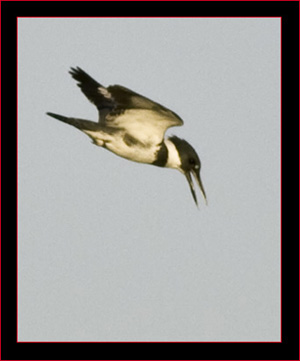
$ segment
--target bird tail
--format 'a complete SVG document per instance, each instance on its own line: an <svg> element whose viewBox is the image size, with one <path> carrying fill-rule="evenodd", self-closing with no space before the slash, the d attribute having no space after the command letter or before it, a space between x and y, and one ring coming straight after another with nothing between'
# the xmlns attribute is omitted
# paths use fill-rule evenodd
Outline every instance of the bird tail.
<svg viewBox="0 0 300 361"><path fill-rule="evenodd" d="M73 126L83 131L86 130L95 130L97 126L97 123L86 120L74 118L70 118L50 112L45 113L50 116L63 122Z"/></svg>
<svg viewBox="0 0 300 361"><path fill-rule="evenodd" d="M69 123L69 118L68 118L64 116L49 112L46 113L46 114L54 118L64 122Z"/></svg>

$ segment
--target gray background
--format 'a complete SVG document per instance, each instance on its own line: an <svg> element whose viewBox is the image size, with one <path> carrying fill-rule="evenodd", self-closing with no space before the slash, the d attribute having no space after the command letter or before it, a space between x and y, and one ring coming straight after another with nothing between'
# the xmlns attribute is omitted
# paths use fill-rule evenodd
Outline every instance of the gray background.
<svg viewBox="0 0 300 361"><path fill-rule="evenodd" d="M18 175L19 179L18 198L18 340L24 341L280 341L280 19L52 19L20 18L18 22ZM97 112L80 91L68 73L69 67L79 65L103 85L122 84L168 107L184 118L185 126L168 130L167 135L175 134L188 140L198 152L202 162L202 178L208 198L208 207L198 190L199 211L194 203L186 179L178 171L130 162L91 144L87 136L75 129L45 115L46 111L96 120Z"/></svg>

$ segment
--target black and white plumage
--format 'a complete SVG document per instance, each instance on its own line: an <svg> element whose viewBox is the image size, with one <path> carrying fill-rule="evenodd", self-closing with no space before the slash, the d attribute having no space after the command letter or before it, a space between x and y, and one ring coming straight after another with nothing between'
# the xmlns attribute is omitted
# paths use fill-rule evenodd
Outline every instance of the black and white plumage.
<svg viewBox="0 0 300 361"><path fill-rule="evenodd" d="M176 169L186 176L196 205L197 201L195 190L191 176L193 174L205 199L206 195L201 181L200 174L201 163L197 153L189 143L175 136L165 139L165 132L170 127L183 125L183 120L174 112L155 102L120 85L116 85L105 87L96 81L79 67L70 69L70 73L77 82L85 96L97 107L99 115L98 122L75 118L71 118L48 112L48 115L61 121L74 126L89 136L96 145L103 147L124 158L137 162Z"/></svg>

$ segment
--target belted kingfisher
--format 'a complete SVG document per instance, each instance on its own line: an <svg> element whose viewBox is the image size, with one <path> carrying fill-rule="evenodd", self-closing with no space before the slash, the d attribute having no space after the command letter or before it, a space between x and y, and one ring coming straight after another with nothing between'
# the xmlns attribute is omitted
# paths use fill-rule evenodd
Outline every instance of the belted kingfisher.
<svg viewBox="0 0 300 361"><path fill-rule="evenodd" d="M174 112L155 102L120 85L116 85L105 87L96 81L80 68L76 67L69 72L76 81L85 96L97 107L99 114L98 122L64 116L48 112L47 115L74 126L89 136L93 143L129 160L164 167L176 169L185 175L190 187L194 202L198 205L196 194L191 174L195 177L206 202L206 196L200 176L201 163L196 151L188 142L175 136L165 138L165 132L170 127L183 125L183 120Z"/></svg>

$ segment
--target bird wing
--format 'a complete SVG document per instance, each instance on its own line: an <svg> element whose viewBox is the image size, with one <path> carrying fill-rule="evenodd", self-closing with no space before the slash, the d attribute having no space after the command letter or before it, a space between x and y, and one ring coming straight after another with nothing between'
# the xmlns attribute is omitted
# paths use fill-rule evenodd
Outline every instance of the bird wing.
<svg viewBox="0 0 300 361"><path fill-rule="evenodd" d="M147 145L154 142L159 143L163 140L165 131L170 127L183 125L183 120L177 114L161 105L129 89L119 85L110 86L106 88L92 78L79 67L71 69L70 73L74 79L78 81L78 85L86 96L97 108L99 112L99 123L105 124L111 127L115 127L124 129L126 133L139 142Z"/></svg>
<svg viewBox="0 0 300 361"><path fill-rule="evenodd" d="M116 104L116 108L109 113L106 117L106 124L113 127L123 128L125 131L133 137L146 145L153 143L159 144L164 139L164 134L169 127L183 125L183 121L177 114L161 105L122 86L118 85L108 86L107 91L110 93Z"/></svg>
<svg viewBox="0 0 300 361"><path fill-rule="evenodd" d="M78 67L76 68L71 68L70 73L74 79L78 82L77 84L83 93L90 101L92 103L97 107L99 114L99 123L104 122L106 116L111 110L115 108L115 104L113 100L109 96L106 90L106 88L96 81L80 68Z"/></svg>

